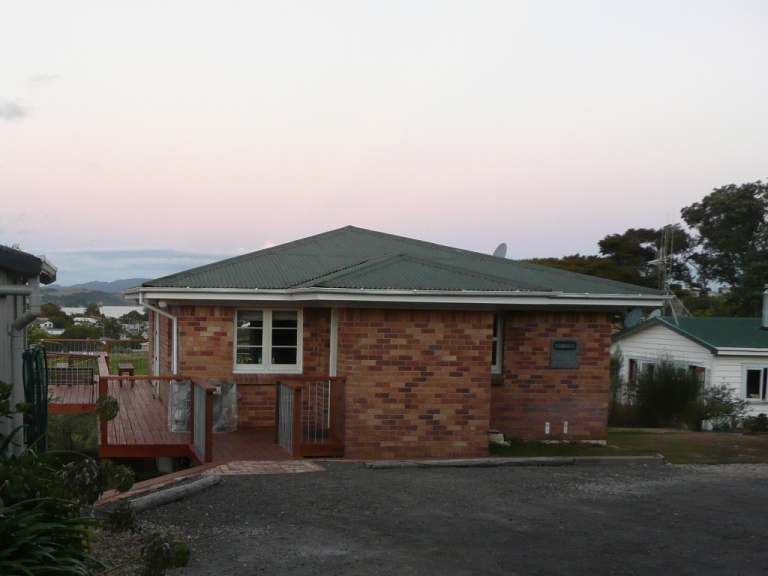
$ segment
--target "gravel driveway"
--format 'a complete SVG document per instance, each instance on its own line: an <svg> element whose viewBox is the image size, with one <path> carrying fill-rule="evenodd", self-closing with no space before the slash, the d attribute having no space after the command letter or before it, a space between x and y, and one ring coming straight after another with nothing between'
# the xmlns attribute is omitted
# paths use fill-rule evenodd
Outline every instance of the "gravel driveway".
<svg viewBox="0 0 768 576"><path fill-rule="evenodd" d="M550 574L624 574L727 575L768 574L768 465L612 467L425 469L369 470L353 463L323 463L324 473L224 477L219 485L195 496L143 514L141 519L189 537L193 557L188 567L171 573L188 575L313 574L341 575Z"/></svg>

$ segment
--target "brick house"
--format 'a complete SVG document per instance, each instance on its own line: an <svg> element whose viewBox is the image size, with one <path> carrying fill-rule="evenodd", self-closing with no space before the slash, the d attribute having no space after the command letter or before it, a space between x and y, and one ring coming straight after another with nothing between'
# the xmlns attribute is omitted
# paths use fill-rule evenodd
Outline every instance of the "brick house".
<svg viewBox="0 0 768 576"><path fill-rule="evenodd" d="M613 314L624 307L658 307L664 297L654 290L353 227L347 227L154 280L125 293L150 309L150 348L156 375L178 373L207 379L236 381L241 395L238 414L240 427L275 425L276 382L297 377L342 377L337 424L345 455L352 458L466 457L487 455L489 429L497 429L517 438L603 441L606 437L609 361Z"/></svg>

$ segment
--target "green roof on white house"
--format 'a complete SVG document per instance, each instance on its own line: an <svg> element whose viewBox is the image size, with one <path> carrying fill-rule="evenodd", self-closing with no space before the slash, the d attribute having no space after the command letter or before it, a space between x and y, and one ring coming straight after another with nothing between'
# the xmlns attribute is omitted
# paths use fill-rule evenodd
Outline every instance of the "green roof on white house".
<svg viewBox="0 0 768 576"><path fill-rule="evenodd" d="M618 332L612 336L612 341L617 342L637 332L653 326L662 326L671 330L706 348L715 353L719 350L728 348L749 349L763 349L768 350L768 331L760 330L761 318L705 317L681 317L677 319L666 317L657 317Z"/></svg>
<svg viewBox="0 0 768 576"><path fill-rule="evenodd" d="M660 292L652 289L412 239L348 226L342 228L225 260L146 282L141 286L149 288L183 288L200 289L281 290L306 288L333 289L506 292L558 292L574 294L660 296Z"/></svg>

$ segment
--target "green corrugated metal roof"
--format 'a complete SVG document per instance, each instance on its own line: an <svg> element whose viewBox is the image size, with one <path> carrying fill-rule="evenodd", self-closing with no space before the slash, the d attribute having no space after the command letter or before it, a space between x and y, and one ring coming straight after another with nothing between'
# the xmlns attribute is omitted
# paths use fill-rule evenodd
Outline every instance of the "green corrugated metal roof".
<svg viewBox="0 0 768 576"><path fill-rule="evenodd" d="M303 287L379 289L479 291L552 291L581 294L657 295L661 292L646 288L416 240L348 226L343 228L204 266L144 283L148 287L228 288L239 289L285 289Z"/></svg>
<svg viewBox="0 0 768 576"><path fill-rule="evenodd" d="M616 333L612 337L613 341L617 341L633 333L653 325L661 325L670 329L715 352L718 348L743 348L768 349L768 331L759 330L761 322L759 318L698 317L680 317L677 324L673 318L655 318Z"/></svg>

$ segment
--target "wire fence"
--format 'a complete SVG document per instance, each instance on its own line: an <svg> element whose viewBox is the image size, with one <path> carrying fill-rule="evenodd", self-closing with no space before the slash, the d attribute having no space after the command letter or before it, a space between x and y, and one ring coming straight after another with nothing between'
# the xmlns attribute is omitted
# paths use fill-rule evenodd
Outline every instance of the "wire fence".
<svg viewBox="0 0 768 576"><path fill-rule="evenodd" d="M109 362L109 370L111 374L118 374L121 364L132 364L134 375L145 375L149 373L149 356L148 341L144 339L119 340L115 339L43 339L41 343L49 357L56 355L74 355L87 357L91 356L95 357L99 354L107 354Z"/></svg>

